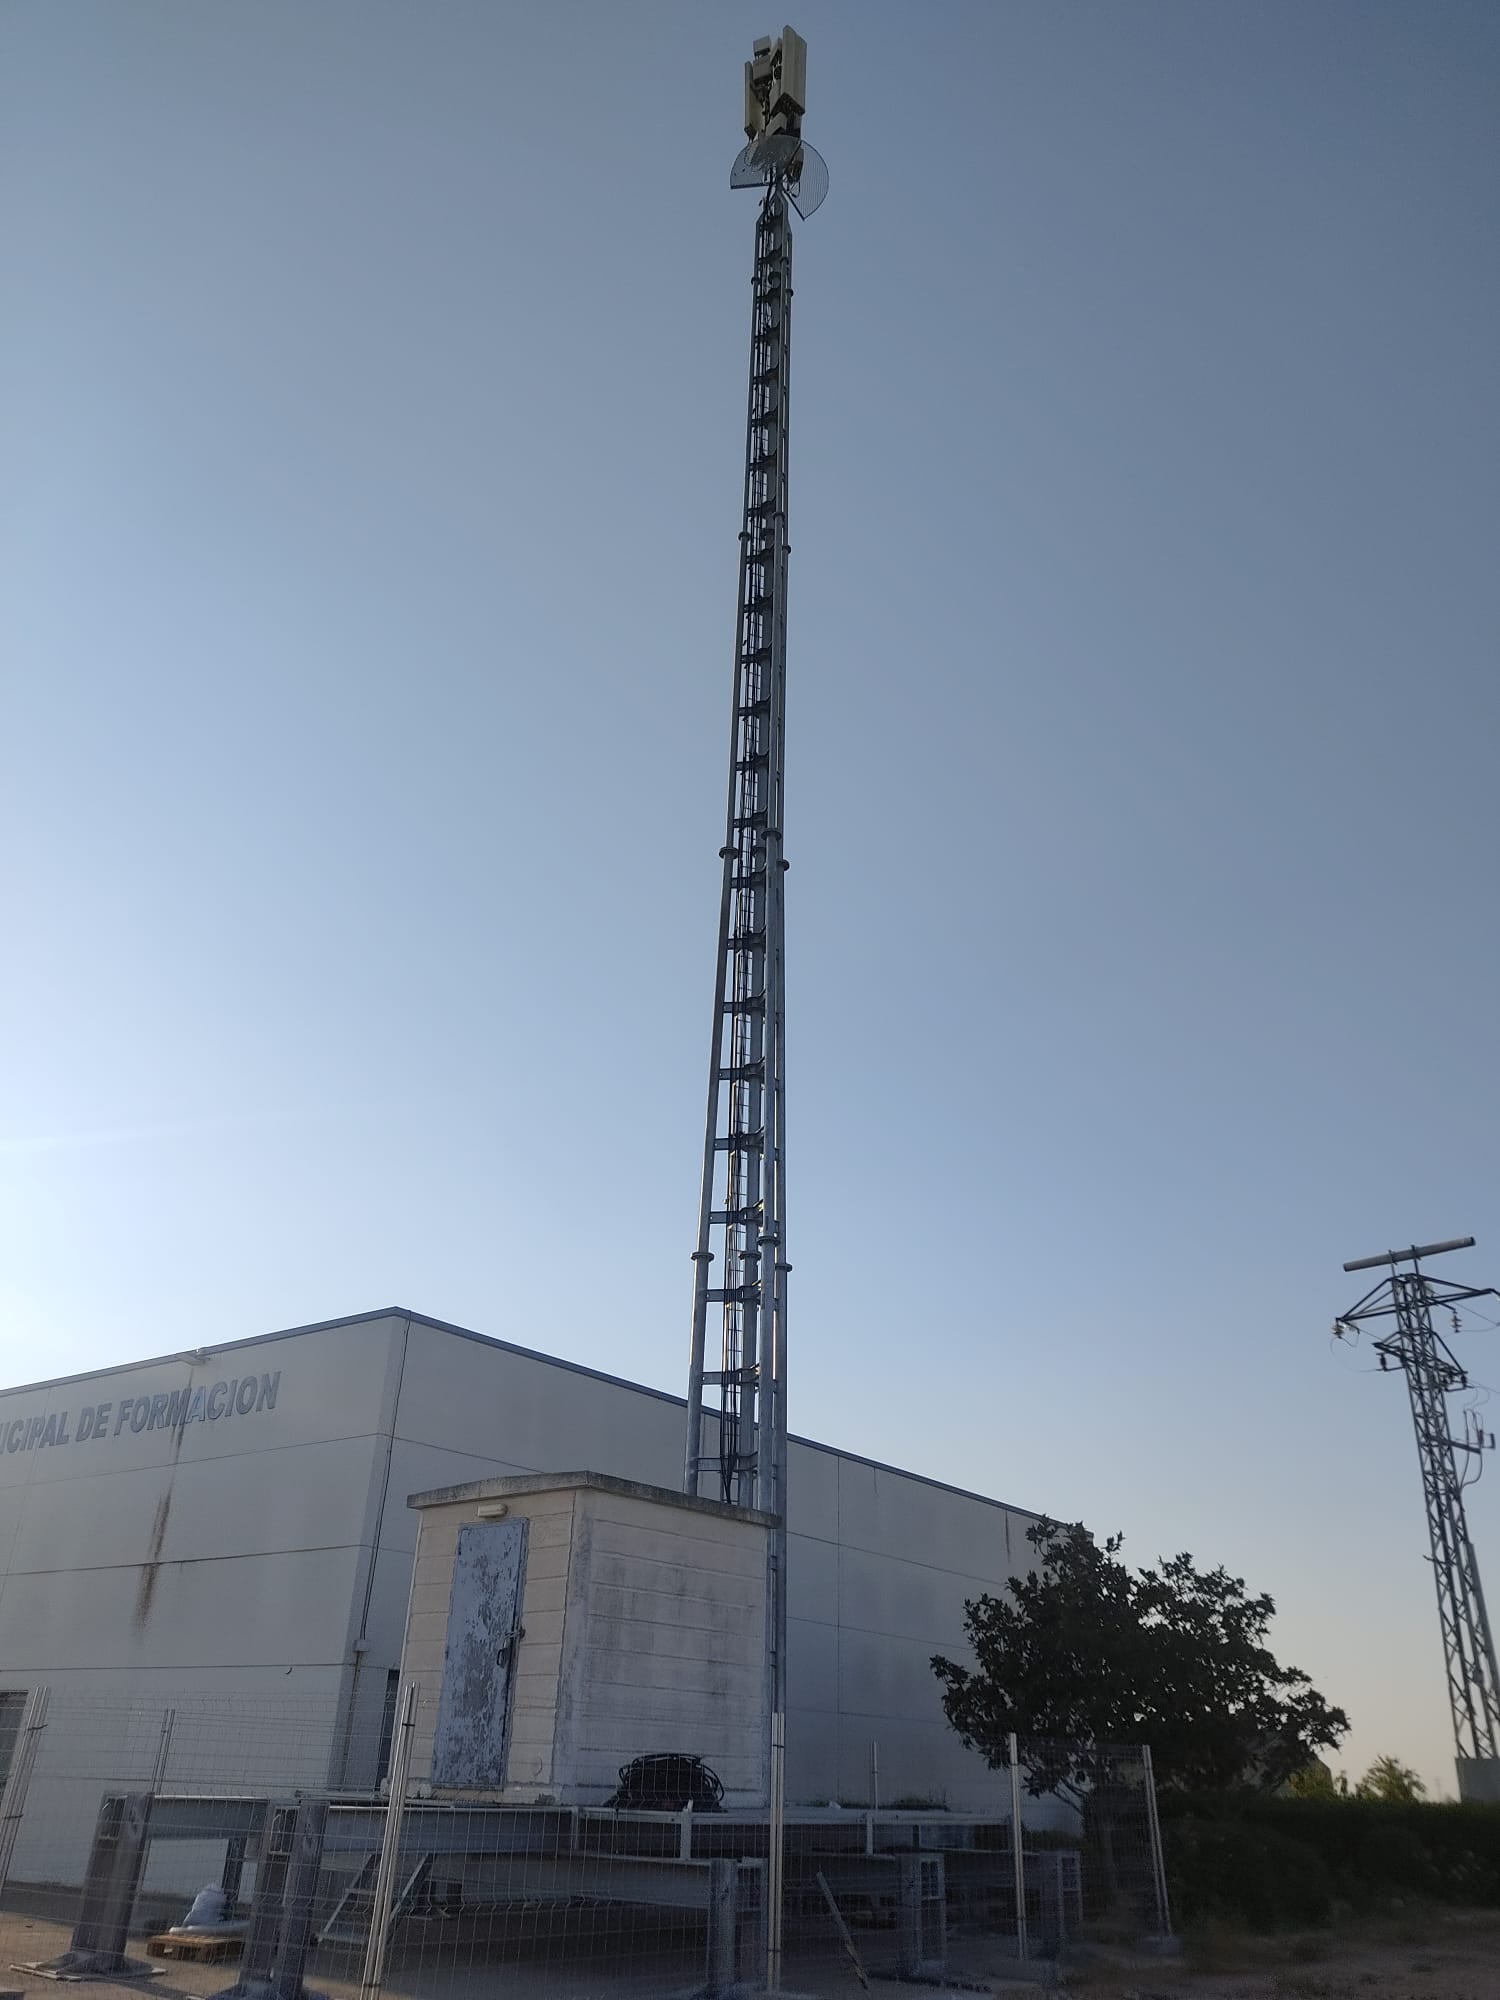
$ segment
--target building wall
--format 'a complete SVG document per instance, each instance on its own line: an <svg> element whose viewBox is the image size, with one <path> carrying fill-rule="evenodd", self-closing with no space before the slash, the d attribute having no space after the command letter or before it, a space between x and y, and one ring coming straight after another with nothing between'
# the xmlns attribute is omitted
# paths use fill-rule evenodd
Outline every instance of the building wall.
<svg viewBox="0 0 1500 2000"><path fill-rule="evenodd" d="M935 1652L967 1660L962 1611L966 1599L1002 1590L1007 1579L1027 1568L1026 1529L1035 1518L835 1451L793 1443L789 1471L788 1782L798 1800L864 1803L870 1796L871 1745L877 1746L880 1799L923 1798L971 1809L1008 1805L1007 1780L963 1748L944 1718L930 1661Z"/></svg>
<svg viewBox="0 0 1500 2000"><path fill-rule="evenodd" d="M167 1771L170 1783L224 1790L231 1782L318 1786L328 1781L331 1748L340 1740L351 1661L351 1615L374 1532L395 1384L389 1372L402 1321L389 1318L150 1362L0 1396L0 1688L49 1684L53 1709L13 1867L30 1879L77 1880L104 1785L142 1783L153 1770L164 1711L177 1710ZM244 1410L230 1405L230 1389L248 1381Z"/></svg>
<svg viewBox="0 0 1500 2000"><path fill-rule="evenodd" d="M112 1694L154 1700L166 1691L205 1688L297 1698L318 1694L335 1700L350 1657L350 1613L373 1534L394 1383L387 1379L402 1322L387 1318L147 1363L49 1386L0 1394L0 1674L8 1681L47 1678L57 1698L107 1682ZM223 1408L232 1382L255 1385L244 1411ZM26 1441L33 1422L54 1423L54 1442ZM103 1434L78 1435L101 1406L109 1407Z"/></svg>
<svg viewBox="0 0 1500 2000"><path fill-rule="evenodd" d="M490 1475L586 1468L673 1489L681 1481L683 1403L402 1313L385 1313L0 1395L0 1689L50 1681L56 1701L73 1694L143 1705L212 1696L318 1714L334 1782L372 1782L391 1673L399 1662L417 1528L407 1494ZM866 1800L871 1742L879 1745L882 1797L945 1796L954 1807L1004 1803L1004 1785L957 1742L943 1720L929 1655L962 1651L963 1599L1001 1586L1025 1559L1025 1515L826 1448L794 1440L790 1465L788 1790L792 1802ZM250 1756L248 1719L240 1742L174 1750L171 1776L186 1781L210 1761ZM252 1377L258 1387L247 1412L224 1410L228 1385ZM79 1438L82 1412L111 1404L102 1434Z"/></svg>

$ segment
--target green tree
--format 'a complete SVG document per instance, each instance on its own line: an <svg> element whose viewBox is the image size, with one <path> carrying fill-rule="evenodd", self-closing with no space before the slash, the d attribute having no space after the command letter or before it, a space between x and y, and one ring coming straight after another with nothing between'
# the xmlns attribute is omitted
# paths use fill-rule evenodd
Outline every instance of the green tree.
<svg viewBox="0 0 1500 2000"><path fill-rule="evenodd" d="M1392 1756L1380 1756L1355 1786L1354 1796L1359 1799L1395 1804L1417 1803L1426 1797L1425 1783L1416 1772Z"/></svg>
<svg viewBox="0 0 1500 2000"><path fill-rule="evenodd" d="M1084 1527L1043 1520L1027 1531L1037 1555L1033 1572L1008 1582L1006 1600L986 1594L965 1605L966 1630L975 1656L971 1667L934 1655L946 1715L965 1743L997 1766L1007 1761L1010 1733L1026 1739L1029 1788L1036 1794L1064 1789L1081 1795L1093 1781L1089 1744L1148 1744L1158 1786L1222 1791L1245 1784L1274 1792L1347 1731L1347 1716L1328 1705L1300 1670L1281 1667L1263 1642L1275 1608L1270 1596L1247 1597L1244 1583L1221 1568L1201 1572L1186 1553L1135 1574L1119 1559L1120 1535L1098 1543Z"/></svg>
<svg viewBox="0 0 1500 2000"><path fill-rule="evenodd" d="M1314 1759L1300 1771L1293 1773L1285 1789L1289 1795L1296 1798L1326 1801L1346 1799L1350 1796L1348 1780L1343 1772L1335 1773L1321 1760Z"/></svg>

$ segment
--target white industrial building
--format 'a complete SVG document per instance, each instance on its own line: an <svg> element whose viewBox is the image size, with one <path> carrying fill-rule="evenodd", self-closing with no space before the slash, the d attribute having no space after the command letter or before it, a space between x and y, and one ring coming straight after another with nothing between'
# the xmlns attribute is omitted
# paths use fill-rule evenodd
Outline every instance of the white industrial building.
<svg viewBox="0 0 1500 2000"><path fill-rule="evenodd" d="M673 1489L681 1484L685 1406L678 1398L394 1308L0 1393L0 1699L45 1682L59 1698L158 1703L231 1700L266 1716L280 1706L318 1717L315 1783L367 1788L378 1776L406 1622L418 1517L406 1502L416 1492L517 1474L587 1472ZM839 1450L794 1438L790 1450L787 1796L790 1802L865 1801L875 1743L884 1800L912 1794L971 1809L1003 1804L1003 1779L962 1747L944 1719L930 1655L963 1651L964 1599L999 1588L1026 1563L1029 1513ZM640 1752L687 1746L653 1740L644 1716Z"/></svg>

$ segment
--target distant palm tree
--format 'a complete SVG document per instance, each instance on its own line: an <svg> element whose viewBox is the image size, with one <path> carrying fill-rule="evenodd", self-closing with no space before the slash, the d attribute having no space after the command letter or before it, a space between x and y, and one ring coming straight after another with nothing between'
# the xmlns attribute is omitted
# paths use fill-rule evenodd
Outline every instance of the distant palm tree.
<svg viewBox="0 0 1500 2000"><path fill-rule="evenodd" d="M1378 1757L1355 1787L1354 1796L1359 1799L1396 1804L1409 1804L1422 1801L1426 1795L1426 1786L1416 1772L1392 1756Z"/></svg>

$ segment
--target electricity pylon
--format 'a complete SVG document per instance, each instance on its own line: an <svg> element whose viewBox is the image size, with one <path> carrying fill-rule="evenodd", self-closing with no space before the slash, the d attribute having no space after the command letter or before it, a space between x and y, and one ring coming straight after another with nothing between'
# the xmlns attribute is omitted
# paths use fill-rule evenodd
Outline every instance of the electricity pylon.
<svg viewBox="0 0 1500 2000"><path fill-rule="evenodd" d="M1433 1323L1434 1310L1477 1298L1500 1296L1492 1287L1469 1287L1430 1277L1421 1268L1420 1259L1474 1245L1469 1236L1344 1263L1346 1273L1388 1266L1392 1272L1334 1323L1340 1336L1367 1321L1393 1320L1393 1330L1373 1343L1383 1370L1398 1369L1405 1373L1418 1451L1457 1755L1460 1795L1500 1800L1500 1676L1476 1558L1467 1523L1459 1463L1493 1446L1494 1436L1467 1422L1462 1438L1454 1435L1448 1419L1446 1396L1469 1387L1468 1376Z"/></svg>

